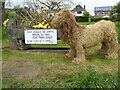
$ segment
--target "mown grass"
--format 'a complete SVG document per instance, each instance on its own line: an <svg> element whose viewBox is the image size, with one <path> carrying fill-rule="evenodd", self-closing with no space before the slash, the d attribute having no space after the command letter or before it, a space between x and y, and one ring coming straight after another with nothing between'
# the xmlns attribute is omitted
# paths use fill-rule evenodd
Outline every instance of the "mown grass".
<svg viewBox="0 0 120 90"><path fill-rule="evenodd" d="M100 45L98 45L94 47L87 50L86 57L86 62L82 63L79 65L73 63L67 59L65 57L65 53L44 52L33 52L23 51L13 50L9 49L9 42L6 36L6 34L3 30L2 35L2 49L3 47L2 51L3 71L2 70L3 76L3 88L118 88L118 60L109 60L100 55L99 56L96 52L100 47ZM50 47L68 47L64 42L58 41L58 45L32 45L35 47L41 47L45 46ZM83 25L89 24L90 23L79 23ZM117 32L119 32L120 29L116 28Z"/></svg>

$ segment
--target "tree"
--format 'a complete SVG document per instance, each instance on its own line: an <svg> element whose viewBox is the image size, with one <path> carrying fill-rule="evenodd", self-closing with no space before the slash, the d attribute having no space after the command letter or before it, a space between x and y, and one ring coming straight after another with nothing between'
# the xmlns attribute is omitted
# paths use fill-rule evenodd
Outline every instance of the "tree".
<svg viewBox="0 0 120 90"><path fill-rule="evenodd" d="M89 12L88 12L85 10L83 14L83 16L88 17L90 16Z"/></svg>
<svg viewBox="0 0 120 90"><path fill-rule="evenodd" d="M48 2L46 3L49 7L49 9L60 8L60 3L62 2L58 1L60 2L48 0Z"/></svg>
<svg viewBox="0 0 120 90"><path fill-rule="evenodd" d="M72 7L70 6L75 4L70 0L47 0L47 2L43 2L40 0L36 0L47 7L52 10L54 9L65 8L63 7L68 8Z"/></svg>
<svg viewBox="0 0 120 90"><path fill-rule="evenodd" d="M119 1L116 7L116 11L119 21L120 19L120 1Z"/></svg>
<svg viewBox="0 0 120 90"><path fill-rule="evenodd" d="M85 10L83 14L84 17L88 17L88 22L91 22L91 17L90 13Z"/></svg>
<svg viewBox="0 0 120 90"><path fill-rule="evenodd" d="M119 1L116 7L116 11L119 15L120 13L120 1Z"/></svg>
<svg viewBox="0 0 120 90"><path fill-rule="evenodd" d="M114 21L120 21L120 1L116 4L118 5L113 6L111 11L110 12L110 19Z"/></svg>

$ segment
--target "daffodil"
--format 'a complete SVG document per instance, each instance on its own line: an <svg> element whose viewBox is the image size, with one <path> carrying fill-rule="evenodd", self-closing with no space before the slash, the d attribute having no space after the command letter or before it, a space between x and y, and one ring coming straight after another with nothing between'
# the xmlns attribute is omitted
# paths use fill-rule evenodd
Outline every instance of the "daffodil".
<svg viewBox="0 0 120 90"><path fill-rule="evenodd" d="M36 28L34 29L38 28L38 25L34 25L33 28Z"/></svg>
<svg viewBox="0 0 120 90"><path fill-rule="evenodd" d="M44 28L43 24L41 23L39 23L38 28Z"/></svg>
<svg viewBox="0 0 120 90"><path fill-rule="evenodd" d="M51 26L48 26L48 28L51 28Z"/></svg>
<svg viewBox="0 0 120 90"><path fill-rule="evenodd" d="M46 22L46 20L43 21Z"/></svg>
<svg viewBox="0 0 120 90"><path fill-rule="evenodd" d="M7 22L10 20L8 19L6 19L3 23L5 29L7 25Z"/></svg>
<svg viewBox="0 0 120 90"><path fill-rule="evenodd" d="M43 22L42 20L42 22L38 24L33 26L33 28L36 28L34 29L39 28L40 29L41 28L46 29L47 28L51 28L51 27L48 22L47 24L45 19Z"/></svg>
<svg viewBox="0 0 120 90"><path fill-rule="evenodd" d="M41 11L45 14L47 12L43 11Z"/></svg>
<svg viewBox="0 0 120 90"><path fill-rule="evenodd" d="M41 22L42 25L46 24L44 23L46 22Z"/></svg>
<svg viewBox="0 0 120 90"><path fill-rule="evenodd" d="M46 24L45 23L44 28L48 28L46 27L50 24Z"/></svg>

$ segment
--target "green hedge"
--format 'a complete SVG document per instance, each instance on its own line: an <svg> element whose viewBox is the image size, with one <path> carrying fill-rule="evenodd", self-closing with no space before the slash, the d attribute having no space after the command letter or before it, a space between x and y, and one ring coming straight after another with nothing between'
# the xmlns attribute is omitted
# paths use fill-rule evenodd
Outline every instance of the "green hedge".
<svg viewBox="0 0 120 90"><path fill-rule="evenodd" d="M92 23L93 22L96 22L102 20L109 20L109 18L91 18Z"/></svg>
<svg viewBox="0 0 120 90"><path fill-rule="evenodd" d="M88 22L88 17L81 16L77 16L75 17L77 22Z"/></svg>
<svg viewBox="0 0 120 90"><path fill-rule="evenodd" d="M77 22L88 22L89 21L89 17L81 16L77 16L75 17ZM109 20L109 18L96 18L92 17L91 20L91 22L96 22L102 20Z"/></svg>
<svg viewBox="0 0 120 90"><path fill-rule="evenodd" d="M118 35L118 41L120 44L120 22L115 22L116 26L116 30Z"/></svg>

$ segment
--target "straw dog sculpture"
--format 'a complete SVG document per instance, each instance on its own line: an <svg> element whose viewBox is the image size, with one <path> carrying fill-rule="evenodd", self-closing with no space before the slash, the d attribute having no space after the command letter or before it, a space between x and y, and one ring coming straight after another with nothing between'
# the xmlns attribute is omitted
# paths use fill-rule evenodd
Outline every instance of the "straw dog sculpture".
<svg viewBox="0 0 120 90"><path fill-rule="evenodd" d="M84 61L85 61L85 49L93 46L99 43L103 44L102 45L101 49L98 51L100 52L106 57L109 59L117 59L118 57L118 43L117 36L115 30L115 24L113 22L109 21L102 20L92 25L82 26L76 24L75 18L74 15L68 10L64 9L55 14L55 15L51 23L51 25L52 27L61 31L61 40L62 40L67 43L70 47L69 53L66 54L67 57L75 62L79 64L80 63Z"/></svg>

